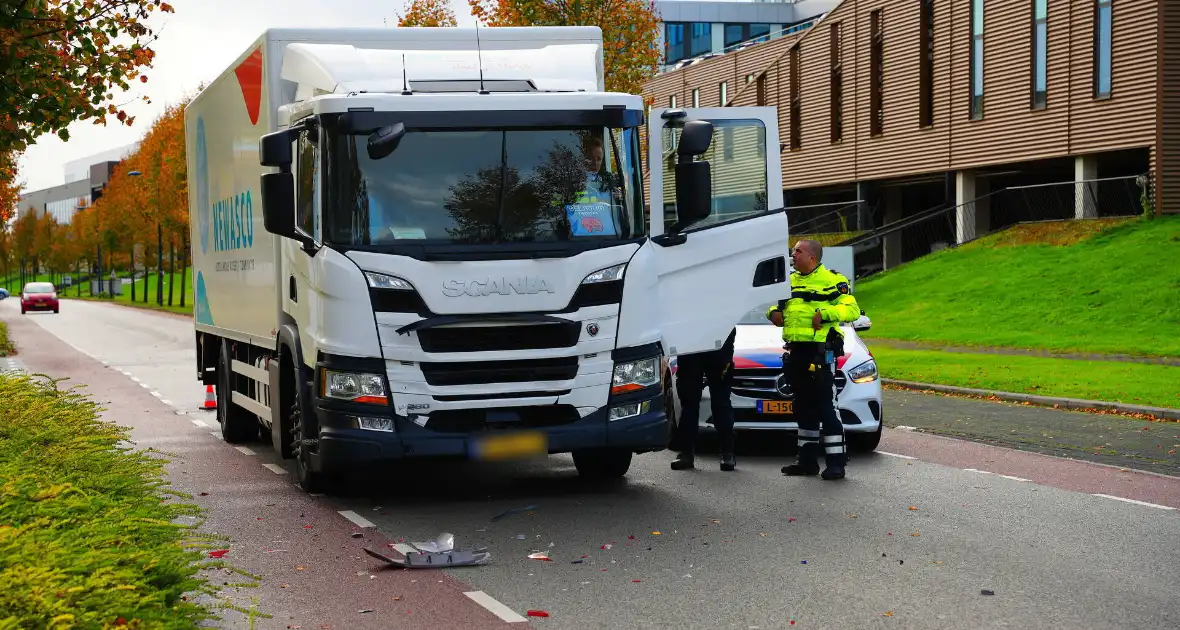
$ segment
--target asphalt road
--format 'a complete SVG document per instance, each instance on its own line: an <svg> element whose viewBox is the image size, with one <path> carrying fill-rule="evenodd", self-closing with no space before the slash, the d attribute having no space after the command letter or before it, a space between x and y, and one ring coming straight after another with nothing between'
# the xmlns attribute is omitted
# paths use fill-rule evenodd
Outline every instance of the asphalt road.
<svg viewBox="0 0 1180 630"><path fill-rule="evenodd" d="M707 455L696 472L672 473L669 452L637 457L625 483L592 486L579 480L568 457L516 464L404 465L358 477L345 496L307 497L290 484L290 466L260 444L237 450L210 435L214 416L198 410L205 391L195 379L190 319L70 299L58 315L20 315L11 301L0 302L0 317L10 322L22 366L88 383L114 420L133 427L136 442L176 453L170 477L181 489L208 491L194 500L210 512L204 529L232 537L226 560L261 577L259 588L230 590L237 606L257 605L274 616L256 627L492 627L536 609L550 613L529 623L567 628L673 627L710 628L870 627L953 628L1031 626L1171 628L1180 626L1180 600L1173 595L1180 573L1180 479L1113 467L902 430L888 430L879 454L855 458L843 483L784 478L777 470L790 457L766 439L746 440L736 473L721 473ZM885 408L892 424L956 431L962 427L1052 427L1055 438L1073 427L1072 441L1089 445L1088 415L890 391ZM360 553L360 544L430 539L445 530L463 547L487 545L493 556L490 565L442 571L384 571ZM226 612L226 627L246 626L239 613ZM526 505L536 508L493 521L493 515ZM1132 421L1102 415L1103 426ZM533 552L546 552L552 561L529 559ZM1134 433L1132 422L1111 435Z"/></svg>

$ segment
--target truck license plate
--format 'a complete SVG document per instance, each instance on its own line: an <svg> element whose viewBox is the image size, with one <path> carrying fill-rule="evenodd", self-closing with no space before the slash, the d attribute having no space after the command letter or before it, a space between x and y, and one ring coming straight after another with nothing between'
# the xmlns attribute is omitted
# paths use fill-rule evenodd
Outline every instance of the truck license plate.
<svg viewBox="0 0 1180 630"><path fill-rule="evenodd" d="M761 414L786 415L793 414L793 401L760 400L757 404L757 412Z"/></svg>
<svg viewBox="0 0 1180 630"><path fill-rule="evenodd" d="M505 434L484 437L474 443L473 454L475 459L494 461L526 458L544 455L548 453L547 436L544 432L513 432Z"/></svg>

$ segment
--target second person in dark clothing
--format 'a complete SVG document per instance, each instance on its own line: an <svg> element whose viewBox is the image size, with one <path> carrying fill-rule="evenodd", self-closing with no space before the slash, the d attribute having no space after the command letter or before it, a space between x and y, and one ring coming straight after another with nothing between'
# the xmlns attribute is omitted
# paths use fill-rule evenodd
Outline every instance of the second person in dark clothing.
<svg viewBox="0 0 1180 630"><path fill-rule="evenodd" d="M731 397L731 387L733 375L733 362L736 327L720 349L677 357L676 387L681 407L681 412L677 428L680 453L670 466L674 470L694 469L695 450L699 429L700 409L704 387L707 382L710 393L712 420L721 440L721 471L733 471L737 465L734 450L734 420Z"/></svg>

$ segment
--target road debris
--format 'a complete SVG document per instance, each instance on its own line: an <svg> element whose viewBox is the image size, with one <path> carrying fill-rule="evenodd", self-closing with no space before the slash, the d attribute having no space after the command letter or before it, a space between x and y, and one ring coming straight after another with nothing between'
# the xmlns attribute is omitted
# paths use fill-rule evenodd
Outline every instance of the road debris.
<svg viewBox="0 0 1180 630"><path fill-rule="evenodd" d="M351 537L355 539L362 538L363 538L363 533L361 532L352 532Z"/></svg>
<svg viewBox="0 0 1180 630"><path fill-rule="evenodd" d="M386 563L403 569L416 568L438 568L450 566L471 566L485 564L490 558L490 553L484 548L468 551L464 550L454 551L454 534L442 533L434 541L424 542L411 542L410 544L414 549L407 553L401 558L395 558L368 547L362 548L365 553Z"/></svg>
<svg viewBox="0 0 1180 630"><path fill-rule="evenodd" d="M489 520L492 522L496 522L508 516L516 514L534 511L539 509L539 506L535 505L527 505L529 506L520 507L507 510L494 516Z"/></svg>
<svg viewBox="0 0 1180 630"><path fill-rule="evenodd" d="M228 549L224 549L220 550L208 551L208 556L214 558L221 558L231 550Z"/></svg>
<svg viewBox="0 0 1180 630"><path fill-rule="evenodd" d="M546 552L536 552L529 555L528 558L536 560L547 561L551 561Z"/></svg>
<svg viewBox="0 0 1180 630"><path fill-rule="evenodd" d="M549 613L543 610L528 610L526 613L527 616L532 617L550 617Z"/></svg>
<svg viewBox="0 0 1180 630"><path fill-rule="evenodd" d="M987 589L983 589L982 591L981 589L981 595L988 596L994 596L995 594L996 593L992 590Z"/></svg>

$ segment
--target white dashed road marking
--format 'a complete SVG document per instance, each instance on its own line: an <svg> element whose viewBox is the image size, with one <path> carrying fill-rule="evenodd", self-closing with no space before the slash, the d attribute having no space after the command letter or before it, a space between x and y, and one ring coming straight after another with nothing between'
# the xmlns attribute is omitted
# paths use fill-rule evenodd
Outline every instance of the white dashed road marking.
<svg viewBox="0 0 1180 630"><path fill-rule="evenodd" d="M165 404L165 405L172 406L173 404L171 401L164 399L161 398L161 402Z"/></svg>
<svg viewBox="0 0 1180 630"><path fill-rule="evenodd" d="M236 446L234 448L245 455L252 456L256 453L247 447L241 446Z"/></svg>
<svg viewBox="0 0 1180 630"><path fill-rule="evenodd" d="M209 427L209 425L200 420L195 420L196 419L192 420L192 422L195 426L207 428Z"/></svg>
<svg viewBox="0 0 1180 630"><path fill-rule="evenodd" d="M525 622L528 620L496 600L482 591L473 591L463 593L469 598L497 616L504 621L510 623Z"/></svg>
<svg viewBox="0 0 1180 630"><path fill-rule="evenodd" d="M160 392L156 391L151 391L150 394L155 397L158 398L162 398L162 394Z"/></svg>
<svg viewBox="0 0 1180 630"><path fill-rule="evenodd" d="M917 458L915 457L899 454L888 452L878 450L877 453L888 456L910 460L916 460Z"/></svg>
<svg viewBox="0 0 1180 630"><path fill-rule="evenodd" d="M1177 508L1147 502L1098 493L1094 493L1093 496L1101 497L1120 501L1128 503L1166 510L1174 510Z"/></svg>
<svg viewBox="0 0 1180 630"><path fill-rule="evenodd" d="M209 433L211 434L210 435L220 440L222 438L221 434L217 431L213 431Z"/></svg>
<svg viewBox="0 0 1180 630"><path fill-rule="evenodd" d="M267 463L262 465L272 472L280 475L284 474L288 474L287 471L280 466L276 464L271 463Z"/></svg>
<svg viewBox="0 0 1180 630"><path fill-rule="evenodd" d="M343 516L358 526L364 528L376 527L375 525L355 512L350 510L338 511Z"/></svg>

